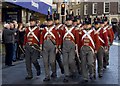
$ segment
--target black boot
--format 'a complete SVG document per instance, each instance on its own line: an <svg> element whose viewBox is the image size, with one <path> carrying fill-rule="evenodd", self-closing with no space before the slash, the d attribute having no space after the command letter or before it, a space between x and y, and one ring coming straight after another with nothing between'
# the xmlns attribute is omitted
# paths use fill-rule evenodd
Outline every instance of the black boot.
<svg viewBox="0 0 120 86"><path fill-rule="evenodd" d="M26 76L25 78L26 80L30 80L34 77L30 76Z"/></svg>
<svg viewBox="0 0 120 86"><path fill-rule="evenodd" d="M56 73L52 73L51 76L52 78L56 78L57 77Z"/></svg>
<svg viewBox="0 0 120 86"><path fill-rule="evenodd" d="M81 83L87 83L88 82L87 78L86 80L82 80Z"/></svg>
<svg viewBox="0 0 120 86"><path fill-rule="evenodd" d="M43 81L45 82L50 81L50 78L44 78Z"/></svg>
<svg viewBox="0 0 120 86"><path fill-rule="evenodd" d="M64 69L61 69L61 73L64 74Z"/></svg>
<svg viewBox="0 0 120 86"><path fill-rule="evenodd" d="M69 80L68 81L69 76L65 76L65 79L64 77L63 82L68 82Z"/></svg>
<svg viewBox="0 0 120 86"><path fill-rule="evenodd" d="M37 76L40 76L41 72L41 70L38 70L37 72Z"/></svg>
<svg viewBox="0 0 120 86"><path fill-rule="evenodd" d="M101 78L104 76L101 74L99 74L98 77Z"/></svg>
<svg viewBox="0 0 120 86"><path fill-rule="evenodd" d="M64 77L63 82L68 82L69 80L65 78Z"/></svg>
<svg viewBox="0 0 120 86"><path fill-rule="evenodd" d="M41 69L39 64L37 60L36 62L33 62L34 65L37 71L37 75L38 77L41 73Z"/></svg>

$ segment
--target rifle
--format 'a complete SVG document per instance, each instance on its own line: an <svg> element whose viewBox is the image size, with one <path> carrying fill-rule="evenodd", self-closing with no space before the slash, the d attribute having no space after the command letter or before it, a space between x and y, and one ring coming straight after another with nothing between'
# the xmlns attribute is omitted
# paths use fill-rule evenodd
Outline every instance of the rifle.
<svg viewBox="0 0 120 86"><path fill-rule="evenodd" d="M51 38L50 40L55 46L56 44ZM59 48L58 50L60 53L61 55L62 53L62 52Z"/></svg>
<svg viewBox="0 0 120 86"><path fill-rule="evenodd" d="M26 53L24 52L25 50L24 51L20 45L19 46L20 49L23 53L24 54Z"/></svg>
<svg viewBox="0 0 120 86"><path fill-rule="evenodd" d="M78 48L77 43L76 45L76 55L77 59L79 62L80 64L81 62L81 61L79 57Z"/></svg>

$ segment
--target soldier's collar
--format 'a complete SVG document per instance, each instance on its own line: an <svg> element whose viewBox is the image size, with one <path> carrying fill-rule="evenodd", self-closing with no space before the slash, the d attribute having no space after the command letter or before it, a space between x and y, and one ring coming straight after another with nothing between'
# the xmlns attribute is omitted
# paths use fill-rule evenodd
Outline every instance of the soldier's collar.
<svg viewBox="0 0 120 86"><path fill-rule="evenodd" d="M92 29L90 28L86 28L83 30L87 30L87 31Z"/></svg>
<svg viewBox="0 0 120 86"><path fill-rule="evenodd" d="M53 24L51 25L47 25L48 29L49 28L55 25Z"/></svg>
<svg viewBox="0 0 120 86"><path fill-rule="evenodd" d="M61 24L59 23L58 23L54 25L56 25L57 26Z"/></svg>
<svg viewBox="0 0 120 86"><path fill-rule="evenodd" d="M33 25L35 26L29 26L32 28L36 27L38 25Z"/></svg>
<svg viewBox="0 0 120 86"><path fill-rule="evenodd" d="M97 28L95 26L95 28L97 31L100 27Z"/></svg>

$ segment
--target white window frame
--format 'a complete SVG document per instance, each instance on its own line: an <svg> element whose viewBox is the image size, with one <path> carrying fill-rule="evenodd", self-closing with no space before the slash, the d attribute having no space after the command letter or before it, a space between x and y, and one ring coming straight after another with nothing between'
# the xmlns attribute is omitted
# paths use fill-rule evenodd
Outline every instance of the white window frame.
<svg viewBox="0 0 120 86"><path fill-rule="evenodd" d="M118 13L120 13L120 2L118 2Z"/></svg>
<svg viewBox="0 0 120 86"><path fill-rule="evenodd" d="M110 2L104 2L104 13L110 13ZM108 3L109 3L109 12L105 12L105 4Z"/></svg>
<svg viewBox="0 0 120 86"><path fill-rule="evenodd" d="M84 7L84 15L88 15L88 4L85 4Z"/></svg>
<svg viewBox="0 0 120 86"><path fill-rule="evenodd" d="M98 3L93 3L92 9L93 7L92 12L94 14L96 14L97 14L97 7L95 8L95 4L96 6L97 4ZM95 12L95 10L96 8L96 13Z"/></svg>

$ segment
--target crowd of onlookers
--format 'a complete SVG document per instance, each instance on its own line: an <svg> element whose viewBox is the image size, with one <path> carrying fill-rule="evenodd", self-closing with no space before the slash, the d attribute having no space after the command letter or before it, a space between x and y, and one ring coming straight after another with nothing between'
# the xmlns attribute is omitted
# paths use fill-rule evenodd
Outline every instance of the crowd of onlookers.
<svg viewBox="0 0 120 86"><path fill-rule="evenodd" d="M9 66L13 66L12 63L12 62L16 62L18 60L23 60L21 57L23 53L22 51L25 49L21 48L24 46L22 46L24 41L24 32L25 34L24 30L22 32L22 28L23 30L24 28L23 24L22 23L18 24L16 21L12 21L12 22L4 24L4 28L2 32L2 42L5 46L5 54L6 52L5 59L5 65Z"/></svg>
<svg viewBox="0 0 120 86"><path fill-rule="evenodd" d="M16 23L18 22L14 20L8 23L3 24L3 28L4 27L1 31L2 33L2 42L5 46L5 65L8 66L15 66L11 64L13 63L11 62L14 62L19 61L24 59L24 53L25 55L23 44L24 42L25 28L29 26L31 24L27 23L26 24L20 23ZM40 24L40 22L38 19L37 24L40 28L42 28L46 27L47 21L44 21L43 24Z"/></svg>

